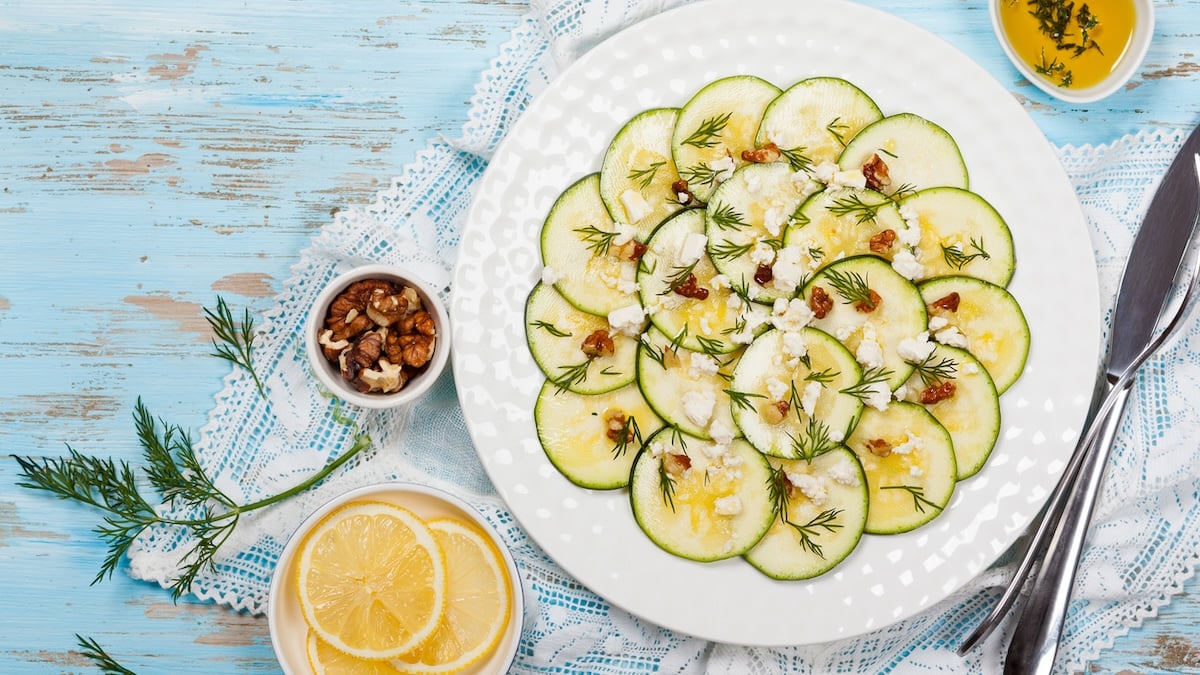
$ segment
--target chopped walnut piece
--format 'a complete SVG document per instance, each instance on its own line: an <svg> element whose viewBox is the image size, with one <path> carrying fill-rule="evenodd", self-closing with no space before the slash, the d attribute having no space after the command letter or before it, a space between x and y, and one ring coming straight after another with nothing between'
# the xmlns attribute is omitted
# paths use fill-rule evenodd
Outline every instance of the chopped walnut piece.
<svg viewBox="0 0 1200 675"><path fill-rule="evenodd" d="M371 331L361 336L347 349L340 353L340 367L343 377L348 381L353 382L358 379L360 372L374 367L383 352L384 339L380 333Z"/></svg>
<svg viewBox="0 0 1200 675"><path fill-rule="evenodd" d="M960 296L958 292L951 292L951 293L932 302L930 306L936 309L943 309L952 312L957 312L960 301Z"/></svg>
<svg viewBox="0 0 1200 675"><path fill-rule="evenodd" d="M587 336L583 341L580 348L583 353L590 359L612 356L615 352L615 345L613 340L608 331L601 329L597 329Z"/></svg>
<svg viewBox="0 0 1200 675"><path fill-rule="evenodd" d="M394 364L385 358L380 358L378 362L379 370L362 370L356 383L357 388L364 393L370 392L389 393L396 391L403 387L407 380L407 375L400 364Z"/></svg>
<svg viewBox="0 0 1200 675"><path fill-rule="evenodd" d="M410 313L409 298L402 293L394 293L390 294L386 291L381 289L374 289L368 300L366 308L366 315L379 326L388 326L402 319Z"/></svg>
<svg viewBox="0 0 1200 675"><path fill-rule="evenodd" d="M612 246L610 252L619 260L631 261L635 262L641 259L642 255L646 252L648 246L633 239L619 246Z"/></svg>
<svg viewBox="0 0 1200 675"><path fill-rule="evenodd" d="M782 154L778 146L774 143L766 143L766 145L752 149L745 150L740 154L743 161L754 163L766 163L778 161L781 158Z"/></svg>
<svg viewBox="0 0 1200 675"><path fill-rule="evenodd" d="M668 452L662 455L663 466L667 473L677 477L682 475L685 471L691 467L691 461L689 455Z"/></svg>
<svg viewBox="0 0 1200 675"><path fill-rule="evenodd" d="M956 388L953 381L947 380L938 385L932 385L924 389L920 394L919 400L922 404L931 405L950 398L954 396Z"/></svg>
<svg viewBox="0 0 1200 675"><path fill-rule="evenodd" d="M767 423L772 425L781 423L787 416L790 410L790 402L786 400L780 400L763 404L760 409L760 417Z"/></svg>
<svg viewBox="0 0 1200 675"><path fill-rule="evenodd" d="M876 152L868 162L863 165L862 172L866 180L866 187L872 190L881 191L891 183L888 166Z"/></svg>
<svg viewBox="0 0 1200 675"><path fill-rule="evenodd" d="M663 364L664 368L669 369L677 367L681 364L681 360L676 349L670 346L665 346L662 351L663 355Z"/></svg>
<svg viewBox="0 0 1200 675"><path fill-rule="evenodd" d="M708 297L709 293L708 289L699 286L695 274L689 274L687 278L681 283L675 286L673 292L684 297L699 300L704 300Z"/></svg>
<svg viewBox="0 0 1200 675"><path fill-rule="evenodd" d="M349 340L332 340L333 333L332 329L326 329L320 333L318 340L325 358L330 361L337 361L341 351L350 346Z"/></svg>
<svg viewBox="0 0 1200 675"><path fill-rule="evenodd" d="M890 250L893 246L896 240L897 236L895 231L889 228L882 231L871 237L869 241L869 247L872 252L878 254L882 254Z"/></svg>
<svg viewBox="0 0 1200 675"><path fill-rule="evenodd" d="M697 201L686 180L681 179L672 183L671 189L677 197L679 203L684 206L688 206L697 202Z"/></svg>
<svg viewBox="0 0 1200 675"><path fill-rule="evenodd" d="M866 444L869 451L873 454L882 458L890 455L893 447L891 443L881 438L868 440Z"/></svg>
<svg viewBox="0 0 1200 675"><path fill-rule="evenodd" d="M863 313L870 313L878 309L882 301L882 299L877 292L872 289L868 289L868 299L859 301L854 304L856 310Z"/></svg>
<svg viewBox="0 0 1200 675"><path fill-rule="evenodd" d="M809 305L814 317L818 319L825 318L829 312L833 309L834 304L832 299L824 289L819 286L815 286L810 297Z"/></svg>
<svg viewBox="0 0 1200 675"><path fill-rule="evenodd" d="M773 268L769 265L761 262L757 267L753 278L756 283L765 286L773 280Z"/></svg>
<svg viewBox="0 0 1200 675"><path fill-rule="evenodd" d="M606 430L606 437L610 440L617 443L630 443L634 441L634 435L633 430L628 424L628 417L624 412L615 408L606 411L603 416Z"/></svg>

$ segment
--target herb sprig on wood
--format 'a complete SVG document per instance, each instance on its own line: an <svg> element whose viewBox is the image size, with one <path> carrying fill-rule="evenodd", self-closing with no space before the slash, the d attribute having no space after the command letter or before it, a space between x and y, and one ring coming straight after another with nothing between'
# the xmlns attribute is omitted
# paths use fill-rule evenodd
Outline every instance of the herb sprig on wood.
<svg viewBox="0 0 1200 675"><path fill-rule="evenodd" d="M218 339L213 339L212 343L215 350L212 355L230 362L245 369L251 374L260 395L265 397L265 391L262 383L253 366L251 351L255 336L253 320L247 307L240 322L234 319L232 313L224 299L218 295L216 309L203 308L206 319Z"/></svg>

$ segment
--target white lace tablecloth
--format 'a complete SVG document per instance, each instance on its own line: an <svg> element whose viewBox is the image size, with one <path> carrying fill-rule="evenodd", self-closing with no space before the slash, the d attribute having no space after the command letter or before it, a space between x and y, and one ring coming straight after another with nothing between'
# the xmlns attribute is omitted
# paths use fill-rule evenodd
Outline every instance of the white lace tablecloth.
<svg viewBox="0 0 1200 675"><path fill-rule="evenodd" d="M199 437L196 451L226 494L248 501L266 497L299 482L350 446L354 427L338 420L350 417L375 440L375 447L309 493L245 518L219 555L215 568L198 576L192 590L196 597L261 614L274 563L295 526L321 503L353 487L389 479L415 480L454 492L477 506L504 537L519 565L527 603L522 648L513 669L517 673L726 673L997 672L1008 636L1002 630L964 659L954 654L958 644L990 608L1011 570L998 564L934 608L908 620L857 639L816 646L764 649L710 643L668 631L612 607L563 572L526 537L494 492L474 452L448 370L428 397L406 410L371 414L338 406L309 375L299 328L316 294L336 273L370 260L407 265L448 293L462 218L493 149L526 105L562 66L618 28L682 2L657 0L537 0L479 82L461 138L434 140L369 208L341 212L302 253L256 338L256 366L269 392L264 400L242 370L231 372ZM1200 331L1193 324L1173 347L1145 367L1112 457L1089 548L1082 566L1058 664L1059 671L1076 672L1121 634L1157 612L1193 573L1200 547L1200 450L1195 401L1200 401ZM1148 132L1100 146L1059 148L1059 155L1076 188L1089 223L1100 274L1103 307L1110 306L1134 232L1156 184L1183 139L1178 133ZM168 585L191 541L178 530L160 527L140 537L130 553L130 572L136 577Z"/></svg>

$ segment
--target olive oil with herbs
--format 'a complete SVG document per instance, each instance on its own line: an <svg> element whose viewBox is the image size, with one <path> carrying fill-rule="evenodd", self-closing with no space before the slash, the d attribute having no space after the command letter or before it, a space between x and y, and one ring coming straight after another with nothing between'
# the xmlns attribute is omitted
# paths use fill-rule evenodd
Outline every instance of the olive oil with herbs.
<svg viewBox="0 0 1200 675"><path fill-rule="evenodd" d="M998 0L1002 27L1016 55L1030 65L1039 76L1054 84L1065 88L1084 89L1100 83L1113 71L1126 53L1131 43L1136 16L1133 0Z"/></svg>

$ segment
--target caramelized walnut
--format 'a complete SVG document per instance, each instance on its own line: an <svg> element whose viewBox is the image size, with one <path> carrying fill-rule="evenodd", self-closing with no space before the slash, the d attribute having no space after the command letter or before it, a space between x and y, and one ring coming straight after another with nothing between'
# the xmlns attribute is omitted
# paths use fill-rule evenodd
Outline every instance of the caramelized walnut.
<svg viewBox="0 0 1200 675"><path fill-rule="evenodd" d="M606 430L606 437L610 440L616 443L623 443L627 444L634 441L634 431L628 423L628 418L624 412L616 408L606 411L603 418Z"/></svg>
<svg viewBox="0 0 1200 675"><path fill-rule="evenodd" d="M854 304L856 310L863 313L869 313L875 311L880 306L882 299L877 292L872 289L868 289L868 299L859 301Z"/></svg>
<svg viewBox="0 0 1200 675"><path fill-rule="evenodd" d="M671 189L676 195L679 203L684 206L688 206L697 203L697 201L686 180L681 179L672 183Z"/></svg>
<svg viewBox="0 0 1200 675"><path fill-rule="evenodd" d="M741 153L741 160L752 163L766 163L778 161L781 158L782 154L778 146L774 143L768 143L765 145L757 148L745 150Z"/></svg>
<svg viewBox="0 0 1200 675"><path fill-rule="evenodd" d="M772 425L781 423L790 411L790 402L786 400L780 400L778 401L765 403L760 409L760 415L765 422Z"/></svg>
<svg viewBox="0 0 1200 675"><path fill-rule="evenodd" d="M689 456L685 454L679 454L667 452L662 457L663 466L667 473L677 477L682 475L685 471L691 467L691 461Z"/></svg>
<svg viewBox="0 0 1200 675"><path fill-rule="evenodd" d="M833 309L833 300L821 286L814 287L810 298L809 305L814 317L818 319L825 318L829 312Z"/></svg>
<svg viewBox="0 0 1200 675"><path fill-rule="evenodd" d="M878 254L883 254L890 250L896 241L897 236L895 231L889 228L882 231L871 237L869 241L869 247L872 252Z"/></svg>
<svg viewBox="0 0 1200 675"><path fill-rule="evenodd" d="M950 294L938 299L931 303L931 307L937 309L943 309L952 312L957 312L960 301L960 296L958 292L951 292Z"/></svg>
<svg viewBox="0 0 1200 675"><path fill-rule="evenodd" d="M699 286L695 274L689 274L687 278L681 283L675 286L673 292L684 297L700 300L704 300L708 297L709 293L708 289Z"/></svg>
<svg viewBox="0 0 1200 675"><path fill-rule="evenodd" d="M891 183L888 166L876 152L868 162L863 165L862 172L866 180L866 187L872 190L881 191Z"/></svg>
<svg viewBox="0 0 1200 675"><path fill-rule="evenodd" d="M615 345L613 339L605 329L597 329L587 336L583 341L580 348L583 353L590 359L611 356L615 353Z"/></svg>
<svg viewBox="0 0 1200 675"><path fill-rule="evenodd" d="M955 382L947 380L939 385L932 385L924 389L920 394L919 400L923 404L927 405L936 403L953 397L955 393Z"/></svg>
<svg viewBox="0 0 1200 675"><path fill-rule="evenodd" d="M765 286L773 280L773 268L769 265L761 262L757 267L753 278L755 282L763 286Z"/></svg>
<svg viewBox="0 0 1200 675"><path fill-rule="evenodd" d="M891 443L881 438L868 440L866 444L869 451L873 454L882 458L890 455L893 447Z"/></svg>

